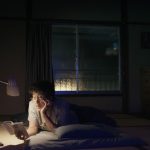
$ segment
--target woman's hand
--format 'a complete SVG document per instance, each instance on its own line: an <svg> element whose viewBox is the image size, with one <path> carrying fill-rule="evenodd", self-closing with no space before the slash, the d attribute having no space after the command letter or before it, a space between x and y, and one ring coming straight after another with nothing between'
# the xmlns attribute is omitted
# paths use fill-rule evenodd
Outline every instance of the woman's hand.
<svg viewBox="0 0 150 150"><path fill-rule="evenodd" d="M18 139L22 140L26 140L29 136L27 131L25 127L21 124L15 124L13 125L15 134Z"/></svg>
<svg viewBox="0 0 150 150"><path fill-rule="evenodd" d="M45 113L47 109L49 104L48 100L41 99L37 101L36 102L36 106L38 110L39 111Z"/></svg>
<svg viewBox="0 0 150 150"><path fill-rule="evenodd" d="M41 113L45 113L48 108L48 104L49 105L47 101L43 100L41 100L42 102L41 101L42 105L42 106L40 110Z"/></svg>
<svg viewBox="0 0 150 150"><path fill-rule="evenodd" d="M26 140L29 136L27 133L27 132L17 129L16 131L15 129L15 134L18 139L22 140Z"/></svg>

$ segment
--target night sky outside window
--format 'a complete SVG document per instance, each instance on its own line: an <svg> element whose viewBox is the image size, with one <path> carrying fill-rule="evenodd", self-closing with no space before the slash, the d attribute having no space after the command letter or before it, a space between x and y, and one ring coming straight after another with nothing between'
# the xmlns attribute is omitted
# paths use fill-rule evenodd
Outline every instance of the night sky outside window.
<svg viewBox="0 0 150 150"><path fill-rule="evenodd" d="M98 91L120 91L120 43L119 27L111 26L100 26L66 25L53 25L52 30L52 49L53 67L55 88L56 94L59 92L74 92L74 93Z"/></svg>

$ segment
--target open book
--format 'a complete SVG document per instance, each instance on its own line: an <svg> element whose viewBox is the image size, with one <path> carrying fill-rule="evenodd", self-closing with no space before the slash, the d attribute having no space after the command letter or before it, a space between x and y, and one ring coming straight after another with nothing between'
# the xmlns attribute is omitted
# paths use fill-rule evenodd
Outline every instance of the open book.
<svg viewBox="0 0 150 150"><path fill-rule="evenodd" d="M23 126L23 122L17 122L9 121L5 121L2 123L2 127L3 125L9 133L11 135L18 133L22 133L23 136L24 134L25 140L28 136L29 137L26 129L24 125Z"/></svg>

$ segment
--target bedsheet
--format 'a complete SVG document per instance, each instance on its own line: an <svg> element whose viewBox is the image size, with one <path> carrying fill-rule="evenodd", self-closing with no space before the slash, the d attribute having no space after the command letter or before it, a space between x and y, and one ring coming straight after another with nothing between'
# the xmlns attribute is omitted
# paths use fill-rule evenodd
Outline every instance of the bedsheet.
<svg viewBox="0 0 150 150"><path fill-rule="evenodd" d="M143 140L134 136L130 136L126 134L122 134L118 137L100 138L88 139L57 139L53 133L43 131L38 134L29 138L27 142L22 144L5 146L2 148L0 148L2 150L81 150L85 149L92 150L105 150L110 149L110 150L114 148L114 149L128 150L138 150L146 144Z"/></svg>
<svg viewBox="0 0 150 150"><path fill-rule="evenodd" d="M38 134L34 136L33 136L29 139L28 144L25 149L26 150L72 150L83 149L87 149L92 148L90 149L99 148L103 148L116 147L120 147L125 146L123 147L130 146L135 146L140 148L141 147L147 144L142 140L139 138L134 137L126 135L127 134L121 134L120 136L116 137L95 138L79 139L56 139L54 138L55 136L46 132L42 132Z"/></svg>

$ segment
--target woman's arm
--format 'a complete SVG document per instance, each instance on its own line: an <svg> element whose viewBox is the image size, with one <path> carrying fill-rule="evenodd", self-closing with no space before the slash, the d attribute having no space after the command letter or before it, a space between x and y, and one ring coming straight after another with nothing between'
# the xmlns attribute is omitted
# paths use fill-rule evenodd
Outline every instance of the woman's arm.
<svg viewBox="0 0 150 150"><path fill-rule="evenodd" d="M41 111L41 115L43 122L46 126L48 131L49 131L53 132L56 127L56 126L51 119L51 118L46 115L46 113L42 112Z"/></svg>
<svg viewBox="0 0 150 150"><path fill-rule="evenodd" d="M33 121L29 121L29 126L27 130L29 136L35 135L38 131L38 128L35 122Z"/></svg>
<svg viewBox="0 0 150 150"><path fill-rule="evenodd" d="M49 101L44 101L44 100L41 102L43 106L39 109L42 121L44 124L45 127L46 125L47 130L51 132L53 132L56 127L56 125L52 120L50 117L48 117L47 113L46 113L48 109L52 109L52 105L50 105Z"/></svg>

